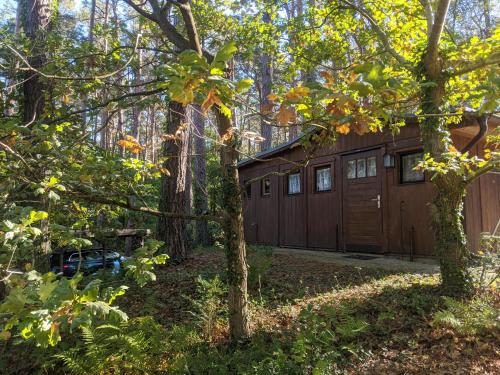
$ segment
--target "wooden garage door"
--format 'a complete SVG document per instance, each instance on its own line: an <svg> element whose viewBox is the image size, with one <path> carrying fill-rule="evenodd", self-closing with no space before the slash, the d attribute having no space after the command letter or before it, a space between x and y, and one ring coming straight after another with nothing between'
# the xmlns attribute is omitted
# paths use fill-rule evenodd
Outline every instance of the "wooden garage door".
<svg viewBox="0 0 500 375"><path fill-rule="evenodd" d="M382 167L380 150L372 150L348 155L343 157L343 166L342 170L343 178L343 240L346 250L350 251L373 252L380 252L382 248L382 232L381 183Z"/></svg>

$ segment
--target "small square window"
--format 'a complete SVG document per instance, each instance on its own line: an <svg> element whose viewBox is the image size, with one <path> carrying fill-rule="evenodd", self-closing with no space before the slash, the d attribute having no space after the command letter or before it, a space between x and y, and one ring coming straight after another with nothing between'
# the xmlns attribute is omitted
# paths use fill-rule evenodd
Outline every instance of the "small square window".
<svg viewBox="0 0 500 375"><path fill-rule="evenodd" d="M288 194L297 194L301 193L300 173L296 173L294 174L290 174L288 177Z"/></svg>
<svg viewBox="0 0 500 375"><path fill-rule="evenodd" d="M269 178L266 178L262 180L262 195L265 196L269 196L271 193L271 182Z"/></svg>
<svg viewBox="0 0 500 375"><path fill-rule="evenodd" d="M331 168L329 167L321 167L316 169L316 190L317 192L326 191L330 191L332 186L331 173Z"/></svg>
<svg viewBox="0 0 500 375"><path fill-rule="evenodd" d="M356 160L349 160L347 163L347 178L350 179L355 179L356 177Z"/></svg>
<svg viewBox="0 0 500 375"><path fill-rule="evenodd" d="M367 160L367 175L368 177L372 177L377 175L376 158L375 156L365 159Z"/></svg>
<svg viewBox="0 0 500 375"><path fill-rule="evenodd" d="M249 198L250 200L252 191L252 187L251 183L246 182L244 183L245 191L245 195L248 200Z"/></svg>
<svg viewBox="0 0 500 375"><path fill-rule="evenodd" d="M425 180L425 176L423 171L415 169L419 162L423 160L423 152L417 152L413 153L401 155L400 164L400 173L401 183L421 182Z"/></svg>
<svg viewBox="0 0 500 375"><path fill-rule="evenodd" d="M357 159L357 176L358 178L362 178L366 177L366 159L362 158L363 159Z"/></svg>

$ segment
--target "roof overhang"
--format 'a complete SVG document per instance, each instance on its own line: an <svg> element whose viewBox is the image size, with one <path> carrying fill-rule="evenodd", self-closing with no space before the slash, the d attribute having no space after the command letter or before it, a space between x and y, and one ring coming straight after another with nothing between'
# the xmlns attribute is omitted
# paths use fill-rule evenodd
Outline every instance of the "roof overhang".
<svg viewBox="0 0 500 375"><path fill-rule="evenodd" d="M245 167L256 162L264 162L268 158L299 145L302 138L320 129L316 128L314 129L298 135L298 136L287 142L256 154L252 157L247 158L237 163L237 168ZM477 121L477 113L472 111L468 111L462 114L462 121L458 124L450 125L450 130L454 133L460 134L470 138L474 137L478 132L479 125ZM500 116L496 115L490 115L489 120L489 129L487 134L491 133L492 130L500 125ZM407 115L405 118L407 122L411 122L416 121L418 117L415 115Z"/></svg>

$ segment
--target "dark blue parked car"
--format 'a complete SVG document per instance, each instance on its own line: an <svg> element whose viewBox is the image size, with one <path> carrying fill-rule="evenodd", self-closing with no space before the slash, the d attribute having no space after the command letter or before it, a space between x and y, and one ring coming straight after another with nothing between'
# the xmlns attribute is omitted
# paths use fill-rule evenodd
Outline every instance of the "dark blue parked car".
<svg viewBox="0 0 500 375"><path fill-rule="evenodd" d="M94 248L81 250L81 260L78 250L69 248L65 248L51 255L51 272L58 273L62 272L64 276L73 276L77 271L80 263L80 272L87 274L91 274L103 268L103 248ZM114 272L118 272L122 266L122 263L124 259L117 251L107 250L104 259L105 268L111 268ZM61 268L61 262L62 264L62 271Z"/></svg>

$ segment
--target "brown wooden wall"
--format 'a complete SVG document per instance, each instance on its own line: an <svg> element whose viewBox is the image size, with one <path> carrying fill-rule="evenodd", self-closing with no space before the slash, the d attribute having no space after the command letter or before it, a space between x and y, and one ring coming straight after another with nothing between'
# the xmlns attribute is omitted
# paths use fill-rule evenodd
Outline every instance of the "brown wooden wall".
<svg viewBox="0 0 500 375"><path fill-rule="evenodd" d="M427 176L425 182L401 184L399 173L399 153L421 150L417 126L404 126L396 137L389 133L360 136L353 134L340 137L335 147L321 149L308 165L300 170L302 190L301 194L287 195L287 175L271 175L271 196L262 196L261 181L253 182L251 199L245 199L244 206L245 238L248 242L281 246L316 248L335 250L345 250L351 240L353 227L368 238L373 235L375 229L380 231L380 252L389 253L409 254L411 248L415 256L432 256L433 236L430 226L429 204L434 194L434 189ZM465 204L464 216L466 229L472 248L476 250L480 231L492 231L500 216L500 175L486 175L474 182L469 189ZM256 162L240 167L240 178L242 182L274 172L284 174L293 167L289 162L301 162L304 158L304 150L299 146L272 156L266 162ZM345 181L345 161L357 154L378 155L377 179L372 179L371 185L355 186ZM332 172L332 190L327 192L315 192L315 168L330 164ZM351 205L356 190L373 195L380 191L381 199L380 218L375 220L372 199L367 199L358 207ZM382 155L387 152L396 155L396 166L392 168L383 168ZM463 147L470 137L456 133L453 137L457 147ZM365 228L355 216L370 215L373 227ZM477 145L473 151L478 152L483 145Z"/></svg>

